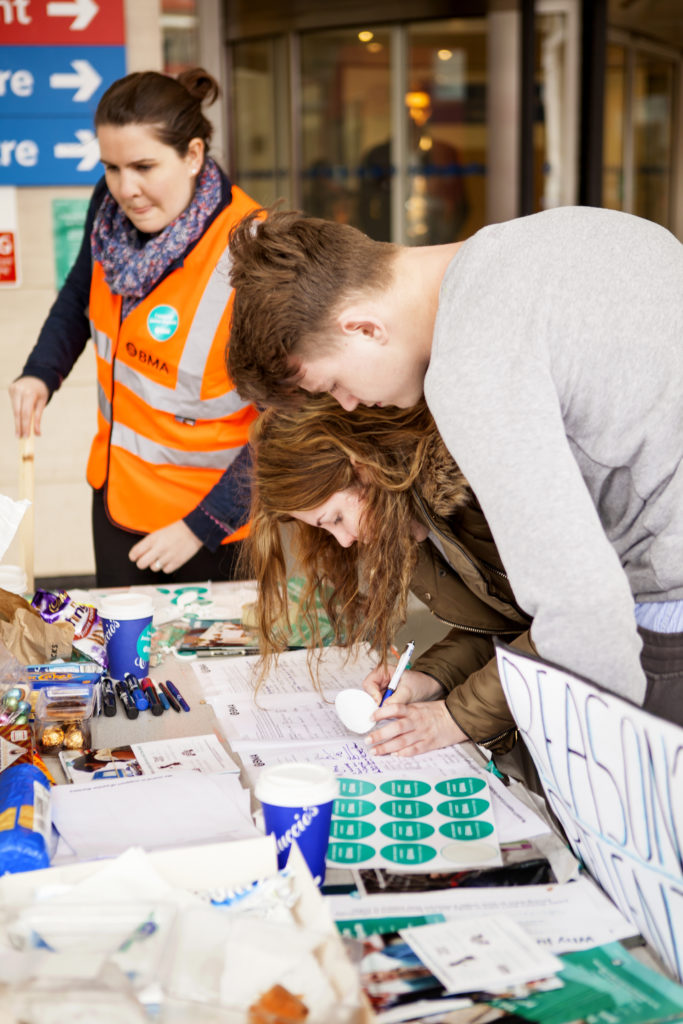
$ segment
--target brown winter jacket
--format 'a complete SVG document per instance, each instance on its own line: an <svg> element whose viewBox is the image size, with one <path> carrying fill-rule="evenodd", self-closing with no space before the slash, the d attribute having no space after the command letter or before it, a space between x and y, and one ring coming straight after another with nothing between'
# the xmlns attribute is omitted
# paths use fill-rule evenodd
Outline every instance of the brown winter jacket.
<svg viewBox="0 0 683 1024"><path fill-rule="evenodd" d="M516 603L486 519L476 502L463 508L448 520L430 511L421 498L413 493L419 517L439 541L447 556L446 562L430 539L420 544L417 564L411 582L411 590L440 620L453 627L446 637L419 657L411 667L435 678L447 690L446 704L453 718L469 738L499 754L509 751L517 739L515 724L506 702L497 669L493 640L495 635L520 650L537 655L529 634L531 619Z"/></svg>

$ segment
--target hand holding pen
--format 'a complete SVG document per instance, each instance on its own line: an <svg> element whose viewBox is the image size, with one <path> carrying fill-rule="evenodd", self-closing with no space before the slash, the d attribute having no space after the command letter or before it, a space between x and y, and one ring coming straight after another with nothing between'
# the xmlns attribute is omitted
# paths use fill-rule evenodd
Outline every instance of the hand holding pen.
<svg viewBox="0 0 683 1024"><path fill-rule="evenodd" d="M395 693L401 678L405 670L410 667L410 659L414 651L415 645L411 640L407 644L405 649L398 662L380 702L380 708L385 703L386 699Z"/></svg>

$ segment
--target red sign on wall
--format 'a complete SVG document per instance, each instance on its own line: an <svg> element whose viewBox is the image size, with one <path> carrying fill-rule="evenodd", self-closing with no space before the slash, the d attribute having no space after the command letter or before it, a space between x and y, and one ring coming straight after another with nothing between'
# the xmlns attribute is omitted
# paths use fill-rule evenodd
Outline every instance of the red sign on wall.
<svg viewBox="0 0 683 1024"><path fill-rule="evenodd" d="M14 231L0 231L0 284L17 284L18 280L18 273L16 255L16 236Z"/></svg>
<svg viewBox="0 0 683 1024"><path fill-rule="evenodd" d="M123 0L4 0L0 5L0 39L4 45L94 45L125 45Z"/></svg>

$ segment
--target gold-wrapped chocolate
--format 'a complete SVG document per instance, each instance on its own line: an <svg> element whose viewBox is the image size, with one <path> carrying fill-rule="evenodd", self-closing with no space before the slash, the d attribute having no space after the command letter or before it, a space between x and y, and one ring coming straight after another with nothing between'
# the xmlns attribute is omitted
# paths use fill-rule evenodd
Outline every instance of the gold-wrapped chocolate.
<svg viewBox="0 0 683 1024"><path fill-rule="evenodd" d="M45 728L40 738L40 742L43 748L52 748L61 746L64 743L65 735L63 728L58 725L50 725Z"/></svg>
<svg viewBox="0 0 683 1024"><path fill-rule="evenodd" d="M68 726L64 735L64 746L68 749L84 749L87 745L85 734L79 725L73 724Z"/></svg>

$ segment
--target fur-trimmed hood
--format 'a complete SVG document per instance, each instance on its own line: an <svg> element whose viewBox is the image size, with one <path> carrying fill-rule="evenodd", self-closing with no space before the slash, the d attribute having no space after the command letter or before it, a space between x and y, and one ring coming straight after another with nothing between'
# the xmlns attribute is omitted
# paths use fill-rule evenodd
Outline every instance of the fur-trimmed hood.
<svg viewBox="0 0 683 1024"><path fill-rule="evenodd" d="M416 488L430 508L438 515L447 517L472 501L472 491L467 481L450 454L440 436L436 432L425 455L419 476L415 483Z"/></svg>

